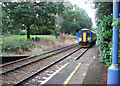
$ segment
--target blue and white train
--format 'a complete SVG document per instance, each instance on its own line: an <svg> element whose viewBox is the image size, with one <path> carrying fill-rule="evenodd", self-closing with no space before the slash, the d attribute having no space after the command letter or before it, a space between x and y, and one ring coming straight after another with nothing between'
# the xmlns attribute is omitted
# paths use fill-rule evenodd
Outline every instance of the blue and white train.
<svg viewBox="0 0 120 86"><path fill-rule="evenodd" d="M82 47L90 47L95 44L96 40L96 34L92 31L88 29L84 28L85 29L81 29L78 33L78 37L79 45Z"/></svg>

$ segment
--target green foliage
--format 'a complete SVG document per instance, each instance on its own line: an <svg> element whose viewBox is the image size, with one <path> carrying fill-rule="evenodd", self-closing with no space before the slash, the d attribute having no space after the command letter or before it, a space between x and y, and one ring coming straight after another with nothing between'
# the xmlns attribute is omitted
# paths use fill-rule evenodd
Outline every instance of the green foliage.
<svg viewBox="0 0 120 86"><path fill-rule="evenodd" d="M113 3L111 2L95 2L95 7L97 10L96 15L96 19L99 21L104 19L104 15L105 16L111 15L111 14L113 11Z"/></svg>
<svg viewBox="0 0 120 86"><path fill-rule="evenodd" d="M22 30L22 32L21 30L19 34L22 35L27 35L27 31L26 30Z"/></svg>
<svg viewBox="0 0 120 86"><path fill-rule="evenodd" d="M49 35L51 33L49 28L48 30L48 27L44 26L39 26L39 27L36 25L32 24L30 27L30 31L32 35Z"/></svg>
<svg viewBox="0 0 120 86"><path fill-rule="evenodd" d="M27 39L27 36L23 36L15 35L10 35L12 36L4 37L0 37L5 40L8 40L13 39L11 40L16 39ZM49 36L45 35L36 35L35 37L40 38L54 38L56 37L52 36L47 35ZM31 36L31 38L35 38L33 37L35 36Z"/></svg>
<svg viewBox="0 0 120 86"><path fill-rule="evenodd" d="M120 18L116 18L118 19L113 20L112 26L119 26L115 28L118 29L116 30L120 29Z"/></svg>
<svg viewBox="0 0 120 86"><path fill-rule="evenodd" d="M112 60L112 26L110 26L112 23L112 15L108 15L110 16L105 17L107 16L104 16L104 20L102 21L100 21L100 23L97 29L97 38L99 53L100 57L99 60L100 62L104 62L105 63L109 66L111 64Z"/></svg>
<svg viewBox="0 0 120 86"><path fill-rule="evenodd" d="M112 18L113 14L112 16L113 8L113 3L109 2L95 2L95 7L97 11L96 13L97 25L98 26L97 31L98 33L97 34L98 46L100 54L100 60L98 60L105 63L109 66L111 64L112 60L112 33L113 35L112 30L113 27L111 26L117 26L117 25L119 26L115 29L119 29L120 28L119 21L120 23L119 18L114 20L112 20ZM118 52L120 57L120 41L119 43L119 47ZM120 63L120 59L118 59L119 61L119 65ZM120 9L120 4L119 7ZM120 13L120 10L119 11Z"/></svg>
<svg viewBox="0 0 120 86"><path fill-rule="evenodd" d="M7 37L3 36L2 39L5 40L10 40L13 39L11 40L16 39L27 39L27 37L25 36L13 35L9 35L11 36L5 36Z"/></svg>
<svg viewBox="0 0 120 86"><path fill-rule="evenodd" d="M57 54L54 52L53 53L49 53L41 56L49 56Z"/></svg>
<svg viewBox="0 0 120 86"><path fill-rule="evenodd" d="M55 25L57 25L53 27L55 28L50 30L52 35L56 36L56 38L61 34L61 30L60 32L61 28L60 22L58 16L59 15L56 15L56 18L55 23L56 21Z"/></svg>
<svg viewBox="0 0 120 86"><path fill-rule="evenodd" d="M41 52L35 52L37 53L33 53L33 55L41 54Z"/></svg>
<svg viewBox="0 0 120 86"><path fill-rule="evenodd" d="M0 52L0 55L10 55L10 53L4 53Z"/></svg>
<svg viewBox="0 0 120 86"><path fill-rule="evenodd" d="M2 45L2 51L1 49L2 53L6 52L7 53L12 53L21 54L26 51L31 51L31 49L33 46L34 45L33 42L29 41L30 40L20 39L15 39L7 40L9 39L4 39L2 42L1 47Z"/></svg>
<svg viewBox="0 0 120 86"><path fill-rule="evenodd" d="M104 16L107 16L112 14L113 12L113 3L111 2L93 2L95 3L95 7L97 11L96 14L96 18L98 22L97 24L100 24L98 23L102 20L104 20ZM120 9L119 11L120 14ZM120 8L120 4L119 7Z"/></svg>
<svg viewBox="0 0 120 86"><path fill-rule="evenodd" d="M78 33L74 31L72 31L71 34L73 36L78 36Z"/></svg>
<svg viewBox="0 0 120 86"><path fill-rule="evenodd" d="M21 28L22 30L22 27L23 23L26 27L27 31L27 38L30 38L30 35L31 31L30 33L30 28L34 29L32 31L31 29L33 35L34 34L46 34L51 32L47 29L53 29L53 28L55 25L55 19L54 15L62 13L64 9L64 6L62 2L36 2L38 3L34 2L35 3L27 2L5 2L3 3L2 4L2 10L3 18L2 22L3 21L2 25L3 27L3 34L7 34L5 33L4 32L5 31L10 31L10 34L12 30L16 30L13 32L17 32L16 33L20 31ZM35 29L30 26L33 25L35 26ZM41 30L38 30L39 29ZM35 30L35 33L34 32ZM45 31L47 32L44 32ZM39 33L36 33L37 32Z"/></svg>
<svg viewBox="0 0 120 86"><path fill-rule="evenodd" d="M71 6L71 8L68 8L69 6L70 7L70 5L69 3L68 7L66 6L65 10L66 8L67 10L64 11L61 15L63 19L62 28L61 26L61 31L67 33L72 33L80 31L79 30L83 28L87 28L91 29L92 24L91 19L90 17L89 19L89 15L88 17L87 13L84 9L80 8L76 7L78 8L74 7L76 9L71 9L72 8L72 5Z"/></svg>
<svg viewBox="0 0 120 86"><path fill-rule="evenodd" d="M17 35L19 31L19 29L17 28L15 28L15 21L9 17L7 12L3 10L2 13L2 35L6 35L15 34Z"/></svg>

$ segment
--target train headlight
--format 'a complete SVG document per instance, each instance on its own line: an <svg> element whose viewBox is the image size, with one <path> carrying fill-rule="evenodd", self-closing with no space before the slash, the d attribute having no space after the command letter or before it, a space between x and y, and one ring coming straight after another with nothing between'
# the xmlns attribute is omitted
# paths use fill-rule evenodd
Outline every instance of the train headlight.
<svg viewBox="0 0 120 86"><path fill-rule="evenodd" d="M82 41L82 38L79 38L79 41Z"/></svg>
<svg viewBox="0 0 120 86"><path fill-rule="evenodd" d="M87 41L90 41L90 37L89 38L88 36Z"/></svg>
<svg viewBox="0 0 120 86"><path fill-rule="evenodd" d="M90 39L87 40L90 41Z"/></svg>

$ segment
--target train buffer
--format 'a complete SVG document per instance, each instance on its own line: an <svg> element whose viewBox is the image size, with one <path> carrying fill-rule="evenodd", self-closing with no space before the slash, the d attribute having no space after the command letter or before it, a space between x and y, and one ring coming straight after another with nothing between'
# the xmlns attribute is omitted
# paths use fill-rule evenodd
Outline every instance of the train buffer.
<svg viewBox="0 0 120 86"><path fill-rule="evenodd" d="M71 63L66 64L63 68L64 69L62 69L50 79L45 82L43 86L50 86L48 85L53 86L59 85L62 86L67 86L67 85L69 86L70 84L75 85L83 85L81 84L86 85L91 84L96 85L98 84L102 86L102 85L106 85L107 83L107 66L105 64L101 63L98 62L97 54L96 52L98 50L92 48L90 49L86 52L87 54L82 56L80 59ZM92 51L93 52L94 50L96 51L94 53L89 53ZM94 55L89 55L92 54ZM95 48L95 46L93 47Z"/></svg>

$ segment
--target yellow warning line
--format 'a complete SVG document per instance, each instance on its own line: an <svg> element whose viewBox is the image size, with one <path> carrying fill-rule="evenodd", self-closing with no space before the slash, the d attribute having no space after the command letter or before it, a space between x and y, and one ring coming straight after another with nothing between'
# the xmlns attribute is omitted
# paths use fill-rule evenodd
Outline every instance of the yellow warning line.
<svg viewBox="0 0 120 86"><path fill-rule="evenodd" d="M118 64L111 64L114 65L118 66Z"/></svg>
<svg viewBox="0 0 120 86"><path fill-rule="evenodd" d="M68 77L64 82L62 86L66 86L67 83L68 85L68 83L75 73L79 68L81 64L80 62L76 67Z"/></svg>

